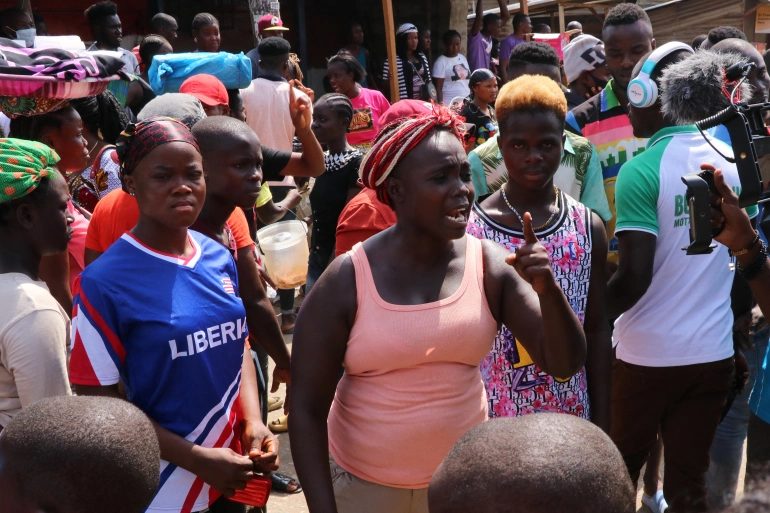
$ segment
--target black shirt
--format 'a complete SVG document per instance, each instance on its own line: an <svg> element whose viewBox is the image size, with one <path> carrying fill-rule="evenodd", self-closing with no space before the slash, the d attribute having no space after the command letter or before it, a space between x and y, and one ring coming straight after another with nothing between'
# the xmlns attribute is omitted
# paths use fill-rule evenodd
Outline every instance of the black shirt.
<svg viewBox="0 0 770 513"><path fill-rule="evenodd" d="M311 251L330 254L334 251L336 236L336 230L339 217L346 204L349 190L357 187L359 167L364 156L359 150L350 150L344 153L333 155L325 154L326 171L316 179L310 194L310 202L312 210L313 226L311 241Z"/></svg>
<svg viewBox="0 0 770 513"><path fill-rule="evenodd" d="M262 146L263 162L262 169L263 175L262 182L275 181L282 181L285 177L281 175L281 173L289 163L292 153L287 151L277 150Z"/></svg>

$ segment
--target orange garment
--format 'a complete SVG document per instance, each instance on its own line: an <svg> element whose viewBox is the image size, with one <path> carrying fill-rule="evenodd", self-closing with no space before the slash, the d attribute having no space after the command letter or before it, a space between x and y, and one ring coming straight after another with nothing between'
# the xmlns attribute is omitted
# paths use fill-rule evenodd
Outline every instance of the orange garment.
<svg viewBox="0 0 770 513"><path fill-rule="evenodd" d="M335 462L350 473L364 480L391 487L413 489L425 488L439 465L456 442L471 428L487 419L487 396L478 366L491 350L498 326L489 308L484 291L481 241L466 235L465 270L461 285L450 297L431 303L419 305L395 305L387 303L378 294L363 245L358 243L349 254L355 267L357 298L357 315L349 336L344 362L345 374L339 383L328 419L329 450Z"/></svg>
<svg viewBox="0 0 770 513"><path fill-rule="evenodd" d="M375 190L365 188L345 206L339 218L336 231L336 243L335 256L339 256L351 250L358 242L363 242L372 236L396 224L396 216L395 211L377 199Z"/></svg>
<svg viewBox="0 0 770 513"><path fill-rule="evenodd" d="M131 230L135 226L139 216L139 211L136 199L119 188L111 192L97 203L90 222L86 238L85 247L98 252L103 253L126 232ZM253 244L249 233L248 224L241 208L236 208L228 219L227 223L231 230L235 239L237 250Z"/></svg>

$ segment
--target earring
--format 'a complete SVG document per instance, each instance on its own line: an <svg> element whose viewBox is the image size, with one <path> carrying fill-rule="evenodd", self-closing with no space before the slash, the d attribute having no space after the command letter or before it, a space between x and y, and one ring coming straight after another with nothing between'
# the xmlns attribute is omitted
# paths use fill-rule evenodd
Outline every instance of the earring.
<svg viewBox="0 0 770 513"><path fill-rule="evenodd" d="M197 38L194 38L194 42L197 43Z"/></svg>

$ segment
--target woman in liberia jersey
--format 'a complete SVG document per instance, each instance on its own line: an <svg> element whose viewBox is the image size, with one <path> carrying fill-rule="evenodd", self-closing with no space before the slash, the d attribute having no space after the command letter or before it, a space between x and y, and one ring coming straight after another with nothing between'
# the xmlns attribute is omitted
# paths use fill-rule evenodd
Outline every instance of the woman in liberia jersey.
<svg viewBox="0 0 770 513"><path fill-rule="evenodd" d="M245 512L245 507L226 500L261 472L276 470L278 442L261 421L255 369L246 346L248 333L244 306L238 295L238 282L233 258L224 246L188 228L196 219L202 207L206 189L199 145L187 126L170 118L151 118L127 128L116 143L125 191L136 197L140 213L137 224L83 271L75 287L73 318L74 345L69 375L79 395L120 396L118 382L122 383L128 400L143 410L154 423L160 443L162 463L158 491L147 512Z"/></svg>

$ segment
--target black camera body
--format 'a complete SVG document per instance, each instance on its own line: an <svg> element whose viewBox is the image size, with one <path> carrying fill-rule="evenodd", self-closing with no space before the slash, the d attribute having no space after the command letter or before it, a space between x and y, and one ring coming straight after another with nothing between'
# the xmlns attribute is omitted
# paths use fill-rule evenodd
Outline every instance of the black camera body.
<svg viewBox="0 0 770 513"><path fill-rule="evenodd" d="M733 151L733 158L722 155L728 162L735 163L740 178L741 192L739 196L739 204L742 208L770 201L770 191L765 191L765 185L770 183L770 135L764 121L764 113L770 110L770 103L766 102L761 104L736 103L713 116L695 123L701 132L724 124L729 134ZM690 245L685 249L688 254L710 254L713 248L712 239L714 235L711 226L709 192L719 195L714 186L713 175L709 170L683 176L682 180L687 186L687 199L690 209ZM705 135L707 142L710 136Z"/></svg>

